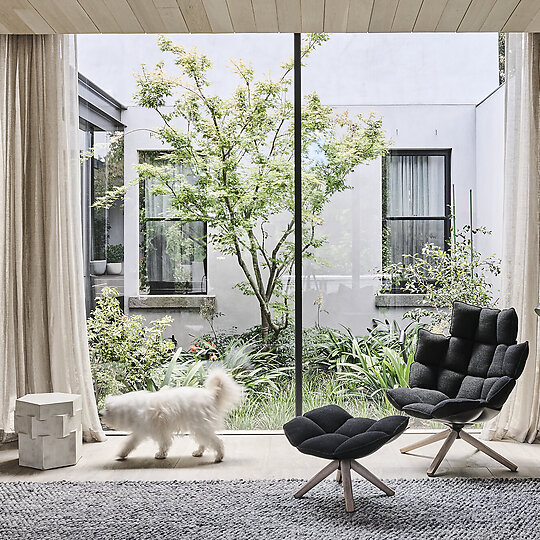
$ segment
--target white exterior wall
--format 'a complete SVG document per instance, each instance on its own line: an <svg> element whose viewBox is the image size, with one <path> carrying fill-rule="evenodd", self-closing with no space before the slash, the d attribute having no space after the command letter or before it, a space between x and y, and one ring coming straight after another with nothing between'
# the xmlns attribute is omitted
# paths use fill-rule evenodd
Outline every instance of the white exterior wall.
<svg viewBox="0 0 540 540"><path fill-rule="evenodd" d="M501 136L500 118L504 105L497 95L476 107L498 84L497 36L493 34L439 34L373 35L335 35L313 54L303 72L303 94L316 90L326 104L335 106L338 111L348 109L351 114L375 112L383 116L383 125L395 149L452 149L451 178L456 187L458 224L468 223L468 190L477 189L477 223L493 228L493 215L481 202L488 198L495 205L503 201L496 188L476 179L492 178L497 167L490 157L498 148ZM328 267L317 279L318 284L324 284L325 305L320 324L338 327L343 324L361 334L374 317L398 317L404 309L382 313L375 306L374 297L379 285L374 275L381 262L381 162L377 161L358 169L349 179L356 189L335 196L326 209L321 232L329 237L331 246L340 245L340 254L355 270L347 274ZM155 36L79 36L79 70L116 98L129 106L135 87L132 75L143 61L150 67L163 57L155 45ZM255 69L278 72L279 63L292 53L292 37L287 35L181 35L173 38L186 45L196 44L212 58L216 65L212 78L223 95L228 95L236 84L235 78L224 66L229 57L252 59ZM209 246L208 261L208 293L216 296L218 310L226 315L217 320L217 328L229 329L233 326L243 329L259 323L258 305L253 297L244 297L234 286L242 277L235 260L217 253ZM161 125L156 114L138 107L129 107L122 118L130 134L125 138L126 183L136 177L132 164L138 163L137 151L163 148L147 131L132 131ZM125 297L138 296L138 190L132 187L125 201ZM204 327L197 310L168 311L143 309L137 311L151 320L168 313L176 319L172 331L183 345L190 341L190 334L199 335ZM313 281L307 283L304 304L306 326L314 325L316 319L315 292ZM495 235L489 249L498 245Z"/></svg>
<svg viewBox="0 0 540 540"><path fill-rule="evenodd" d="M477 104L498 86L498 34L451 33L423 34L335 34L309 57L303 70L302 81L304 93L317 91L324 102L330 105L393 104ZM133 98L136 88L134 74L140 71L141 63L151 68L159 61L167 58L158 49L155 35L81 35L77 36L79 71L126 106L133 105ZM220 34L213 35L173 34L170 38L188 48L195 46L211 58L214 66L210 77L223 95L229 95L236 85L237 78L230 73L229 64L230 58L241 58L252 63L257 74L270 71L275 75L281 73L280 64L293 55L293 37L289 34ZM169 61L165 68L175 69Z"/></svg>
<svg viewBox="0 0 540 540"><path fill-rule="evenodd" d="M490 236L480 236L477 244L484 257L495 254L500 257L502 253L502 215L504 191L504 147L505 89L503 85L476 107L476 181L475 188L473 226L482 225L493 232ZM492 280L494 291L500 290L500 276Z"/></svg>

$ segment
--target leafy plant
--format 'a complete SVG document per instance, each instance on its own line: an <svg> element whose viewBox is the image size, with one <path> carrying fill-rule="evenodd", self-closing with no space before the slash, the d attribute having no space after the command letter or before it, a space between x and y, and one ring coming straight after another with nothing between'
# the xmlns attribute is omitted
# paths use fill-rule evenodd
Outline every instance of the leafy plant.
<svg viewBox="0 0 540 540"><path fill-rule="evenodd" d="M494 295L491 278L500 273L500 260L494 256L484 257L474 246L474 236L492 234L483 227L472 229L469 224L456 231L452 226L452 237L451 248L447 250L429 243L424 246L421 254L408 256L403 263L388 265L385 269L385 273L391 276L390 282L383 285L383 292L393 283L405 283L404 288L407 292L423 294L423 303L426 307L419 307L407 312L404 316L415 321L428 320L430 328L437 332L445 332L449 327L451 309L453 302L457 300L484 307L495 307L497 300Z"/></svg>
<svg viewBox="0 0 540 540"><path fill-rule="evenodd" d="M87 321L88 336L92 369L94 378L96 396L99 402L105 394L145 389L153 390L158 387L154 380L157 370L169 361L175 347L172 341L164 340L163 333L173 320L169 317L164 317L160 320L152 321L149 326L145 326L145 318L139 315L125 316L117 299L118 293L117 289L105 287L102 292L102 296L96 299L96 307Z"/></svg>
<svg viewBox="0 0 540 540"><path fill-rule="evenodd" d="M227 420L227 428L232 429L281 429L284 423L290 420L295 414L295 389L292 378L288 378L277 390L270 388L265 392L246 399L241 406L231 412ZM395 413L393 409L388 403L381 401L367 401L364 396L352 393L334 374L321 375L312 373L304 375L302 384L303 400L303 410L306 411L332 403L339 405L349 411L352 415L360 417L379 418Z"/></svg>
<svg viewBox="0 0 540 540"><path fill-rule="evenodd" d="M202 300L200 308L200 317L206 320L210 327L215 340L217 336L214 326L215 319L223 315L223 313L217 311L215 301L207 298Z"/></svg>
<svg viewBox="0 0 540 540"><path fill-rule="evenodd" d="M107 262L112 263L119 263L123 262L124 258L124 247L121 243L116 245L107 245Z"/></svg>
<svg viewBox="0 0 540 540"><path fill-rule="evenodd" d="M328 311L324 309L324 297L322 291L319 291L315 300L313 304L315 305L317 310L316 323L316 327L320 328L320 316L322 312L327 313L328 313Z"/></svg>
<svg viewBox="0 0 540 540"><path fill-rule="evenodd" d="M329 348L329 364L328 369L336 373L337 377L348 387L354 386L361 394L370 399L385 399L385 391L391 388L408 386L409 371L414 358L416 339L416 328L410 329L404 334L405 338L403 346L404 354L399 340L402 332L397 322L376 321L377 325L374 329L369 330L367 335L362 337L354 336L350 329L346 327L345 332L332 331L328 334L332 344Z"/></svg>
<svg viewBox="0 0 540 540"><path fill-rule="evenodd" d="M250 342L243 343L236 340L230 342L225 349L220 352L213 343L199 341L183 353L172 372L171 385L176 386L202 384L208 371L216 362L229 371L235 380L245 387L250 395L266 391L268 388L279 389L279 383L291 373L292 367L275 365L273 361L275 356L272 352L262 350Z"/></svg>

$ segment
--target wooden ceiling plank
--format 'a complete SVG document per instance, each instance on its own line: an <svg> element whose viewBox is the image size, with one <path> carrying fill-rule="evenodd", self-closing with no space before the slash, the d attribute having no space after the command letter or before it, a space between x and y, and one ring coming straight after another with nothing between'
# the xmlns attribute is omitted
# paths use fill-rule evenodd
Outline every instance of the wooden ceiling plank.
<svg viewBox="0 0 540 540"><path fill-rule="evenodd" d="M81 17L86 19L86 30L97 32L98 30L77 2L73 0L74 4L67 2L60 4L54 0L29 0L30 3L46 21L53 30L57 33L77 33L82 31L77 24ZM76 18L71 17L72 12ZM70 13L67 16L66 12Z"/></svg>
<svg viewBox="0 0 540 540"><path fill-rule="evenodd" d="M512 14L502 29L503 32L524 32L529 27L540 11L540 2L537 0L521 0Z"/></svg>
<svg viewBox="0 0 540 540"><path fill-rule="evenodd" d="M286 33L293 33L301 29L301 0L275 0L276 2L278 25L279 32Z"/></svg>
<svg viewBox="0 0 540 540"><path fill-rule="evenodd" d="M203 5L201 0L177 0L177 2L189 31L193 33L211 33L211 27Z"/></svg>
<svg viewBox="0 0 540 540"><path fill-rule="evenodd" d="M421 7L423 0L400 0L396 11L392 25L391 32L412 32Z"/></svg>
<svg viewBox="0 0 540 540"><path fill-rule="evenodd" d="M178 8L178 4L177 4L176 0L153 0L153 2L155 6L158 10L162 8Z"/></svg>
<svg viewBox="0 0 540 540"><path fill-rule="evenodd" d="M495 4L492 8L481 27L481 31L499 32L507 22L520 0L496 0Z"/></svg>
<svg viewBox="0 0 540 540"><path fill-rule="evenodd" d="M76 33L95 33L99 32L98 28L78 2L77 0L54 0L57 9L63 12L65 18L73 24L76 29Z"/></svg>
<svg viewBox="0 0 540 540"><path fill-rule="evenodd" d="M3 28L7 29L1 33L14 34L32 34L33 32L30 26L29 26L16 14L15 10L21 8L17 0L6 0L0 7L0 20L3 24Z"/></svg>
<svg viewBox="0 0 540 540"><path fill-rule="evenodd" d="M437 26L436 31L441 32L456 32L461 22L471 3L471 0L448 0Z"/></svg>
<svg viewBox="0 0 540 540"><path fill-rule="evenodd" d="M165 7L157 8L158 12L163 23L164 31L168 33L188 33L188 28L177 4L176 7Z"/></svg>
<svg viewBox="0 0 540 540"><path fill-rule="evenodd" d="M226 0L203 0L203 4L213 33L230 33L234 31Z"/></svg>
<svg viewBox="0 0 540 540"><path fill-rule="evenodd" d="M157 10L152 2L148 0L127 0L135 16L143 29L145 33L158 33L163 32L162 21Z"/></svg>
<svg viewBox="0 0 540 540"><path fill-rule="evenodd" d="M373 9L368 31L373 33L390 32L396 11L397 10L398 0L374 0Z"/></svg>
<svg viewBox="0 0 540 540"><path fill-rule="evenodd" d="M13 0L14 12L35 34L43 34L54 33L54 29L50 26L35 8L28 0ZM18 3L18 7L14 6Z"/></svg>
<svg viewBox="0 0 540 540"><path fill-rule="evenodd" d="M79 3L85 11L101 33L121 33L121 29L116 20L108 8L103 0L78 0Z"/></svg>
<svg viewBox="0 0 540 540"><path fill-rule="evenodd" d="M535 17L532 20L530 24L526 29L526 32L536 33L540 32L540 10Z"/></svg>
<svg viewBox="0 0 540 540"><path fill-rule="evenodd" d="M347 32L355 33L358 32L368 32L373 9L374 7L374 0L352 0L350 5L347 26Z"/></svg>
<svg viewBox="0 0 540 540"><path fill-rule="evenodd" d="M245 33L256 32L255 18L252 5L251 0L227 0L228 8L234 31L238 33Z"/></svg>
<svg viewBox="0 0 540 540"><path fill-rule="evenodd" d="M459 32L478 32L485 22L496 1L497 0L472 0L457 30Z"/></svg>
<svg viewBox="0 0 540 540"><path fill-rule="evenodd" d="M143 28L127 1L128 0L104 0L105 4L123 33L140 33L145 32Z"/></svg>
<svg viewBox="0 0 540 540"><path fill-rule="evenodd" d="M329 9L325 9L324 18L324 32L339 33L343 33L347 31L347 27L349 8L351 0L333 0Z"/></svg>
<svg viewBox="0 0 540 540"><path fill-rule="evenodd" d="M278 33L278 23L276 6L274 1L262 0L252 0L252 4L256 29L257 32L274 33Z"/></svg>
<svg viewBox="0 0 540 540"><path fill-rule="evenodd" d="M301 0L301 29L303 33L314 33L323 32L325 12L325 0Z"/></svg>
<svg viewBox="0 0 540 540"><path fill-rule="evenodd" d="M448 0L424 0L413 29L414 32L434 32L439 22Z"/></svg>
<svg viewBox="0 0 540 540"><path fill-rule="evenodd" d="M34 34L49 34L54 33L54 31L35 9L15 9L14 12L31 30Z"/></svg>

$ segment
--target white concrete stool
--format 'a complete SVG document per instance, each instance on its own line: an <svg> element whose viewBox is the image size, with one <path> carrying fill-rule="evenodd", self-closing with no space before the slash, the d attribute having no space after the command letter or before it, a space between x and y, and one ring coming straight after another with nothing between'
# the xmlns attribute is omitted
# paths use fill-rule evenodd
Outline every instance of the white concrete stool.
<svg viewBox="0 0 540 540"><path fill-rule="evenodd" d="M18 434L19 448L19 465L43 470L72 465L76 464L81 457L82 439L82 423L81 419L82 403L81 396L76 394L56 393L42 393L40 394L28 394L16 400L15 419L15 429Z"/></svg>

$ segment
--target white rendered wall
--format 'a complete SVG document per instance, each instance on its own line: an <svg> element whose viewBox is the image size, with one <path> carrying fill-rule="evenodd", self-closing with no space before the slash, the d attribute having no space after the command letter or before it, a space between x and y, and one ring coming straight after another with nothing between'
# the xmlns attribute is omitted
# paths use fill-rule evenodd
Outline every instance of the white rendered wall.
<svg viewBox="0 0 540 540"><path fill-rule="evenodd" d="M493 232L490 236L481 236L476 244L484 256L496 254L500 257L502 253L502 214L504 191L504 147L505 85L501 87L476 107L476 175L473 226L484 226ZM492 280L494 291L500 290L500 276Z"/></svg>
<svg viewBox="0 0 540 540"><path fill-rule="evenodd" d="M303 92L307 93L316 90L327 105L393 104L431 104L478 103L498 86L498 57L497 34L443 33L429 34L335 34L309 57L303 70ZM140 71L141 63L151 67L165 57L156 46L157 35L78 35L79 71L125 105L130 105L136 88L134 74ZM289 34L233 34L201 35L178 34L169 36L176 42L189 47L196 46L213 60L214 66L211 77L223 95L229 95L237 83L229 69L229 58L241 58L252 63L257 72L280 73L280 64L293 55L293 37Z"/></svg>

